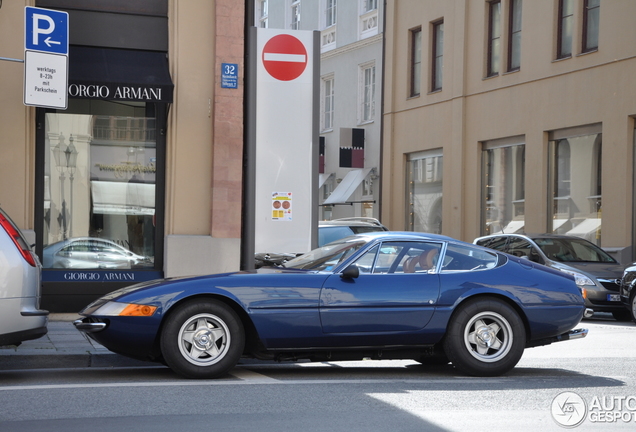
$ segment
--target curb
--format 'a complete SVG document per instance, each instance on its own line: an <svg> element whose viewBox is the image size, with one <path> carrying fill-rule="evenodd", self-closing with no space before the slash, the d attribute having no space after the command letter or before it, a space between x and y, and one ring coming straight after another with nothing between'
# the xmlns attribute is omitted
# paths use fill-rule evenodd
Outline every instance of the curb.
<svg viewBox="0 0 636 432"><path fill-rule="evenodd" d="M83 354L48 354L26 355L17 354L0 356L0 370L4 371L17 370L51 369L82 368L104 368L164 366L160 363L149 362L133 359L112 353L96 354L87 352Z"/></svg>

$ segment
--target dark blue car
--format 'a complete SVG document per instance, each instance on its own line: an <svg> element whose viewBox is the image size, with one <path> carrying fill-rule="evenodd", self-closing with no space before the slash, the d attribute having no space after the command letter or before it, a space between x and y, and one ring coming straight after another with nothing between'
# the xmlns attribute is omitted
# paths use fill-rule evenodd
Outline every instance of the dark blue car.
<svg viewBox="0 0 636 432"><path fill-rule="evenodd" d="M572 330L583 317L585 307L581 292L571 276L536 263L442 236L414 233L379 232L353 236L334 242L287 262L284 268L263 268L256 271L163 280L140 284L113 292L92 303L79 313L84 317L75 323L76 327L112 351L135 358L163 362L179 374L193 378L211 378L220 376L232 369L242 356L271 360L309 359L313 361L373 359L412 359L424 363L452 363L461 372L477 376L498 376L514 368L526 348L586 336L587 330Z"/></svg>

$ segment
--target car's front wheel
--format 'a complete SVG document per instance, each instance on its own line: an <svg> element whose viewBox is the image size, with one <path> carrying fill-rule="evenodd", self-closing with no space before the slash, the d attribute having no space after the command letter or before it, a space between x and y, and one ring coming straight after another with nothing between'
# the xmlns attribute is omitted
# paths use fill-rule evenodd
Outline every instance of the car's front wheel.
<svg viewBox="0 0 636 432"><path fill-rule="evenodd" d="M244 328L241 321L235 312L228 306L220 302L212 300L192 300L179 306L168 317L162 332L160 341L161 351L166 364L177 373L189 378L214 378L224 374L234 367L242 355L245 342Z"/></svg>
<svg viewBox="0 0 636 432"><path fill-rule="evenodd" d="M629 311L631 315L631 317L634 323L636 323L636 292L632 295L629 307Z"/></svg>
<svg viewBox="0 0 636 432"><path fill-rule="evenodd" d="M475 376L495 376L503 374L513 369L522 356L526 341L526 333L524 325L517 312L505 302L494 298L478 298L461 305L451 318L444 341L444 349L449 359L457 369L467 374Z"/></svg>

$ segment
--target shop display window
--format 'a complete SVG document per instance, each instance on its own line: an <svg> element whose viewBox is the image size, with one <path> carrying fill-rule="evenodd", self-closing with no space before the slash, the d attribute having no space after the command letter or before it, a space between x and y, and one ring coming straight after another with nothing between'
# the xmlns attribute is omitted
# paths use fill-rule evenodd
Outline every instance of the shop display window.
<svg viewBox="0 0 636 432"><path fill-rule="evenodd" d="M441 234L442 230L442 196L443 174L443 157L440 150L435 150L408 154L407 189L407 218L406 225L408 230L422 232Z"/></svg>
<svg viewBox="0 0 636 432"><path fill-rule="evenodd" d="M154 105L141 102L119 102L71 99L67 110L45 113L44 166L44 195L42 260L44 269L59 268L80 270L85 269L154 269L155 255L157 156L156 121Z"/></svg>

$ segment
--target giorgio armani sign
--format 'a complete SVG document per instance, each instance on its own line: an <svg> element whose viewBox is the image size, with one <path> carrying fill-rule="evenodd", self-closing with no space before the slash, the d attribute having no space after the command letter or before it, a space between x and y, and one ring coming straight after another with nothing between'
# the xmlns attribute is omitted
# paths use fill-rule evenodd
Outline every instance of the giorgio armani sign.
<svg viewBox="0 0 636 432"><path fill-rule="evenodd" d="M167 56L165 52L160 52L77 46L70 45L69 63L68 96L72 98L93 99L158 103L172 103L174 85L169 74Z"/></svg>
<svg viewBox="0 0 636 432"><path fill-rule="evenodd" d="M160 102L165 101L164 96L164 89L160 87L150 87L115 85L100 85L70 84L68 88L68 93L70 97L79 98L101 99L112 100L137 101L150 102Z"/></svg>

